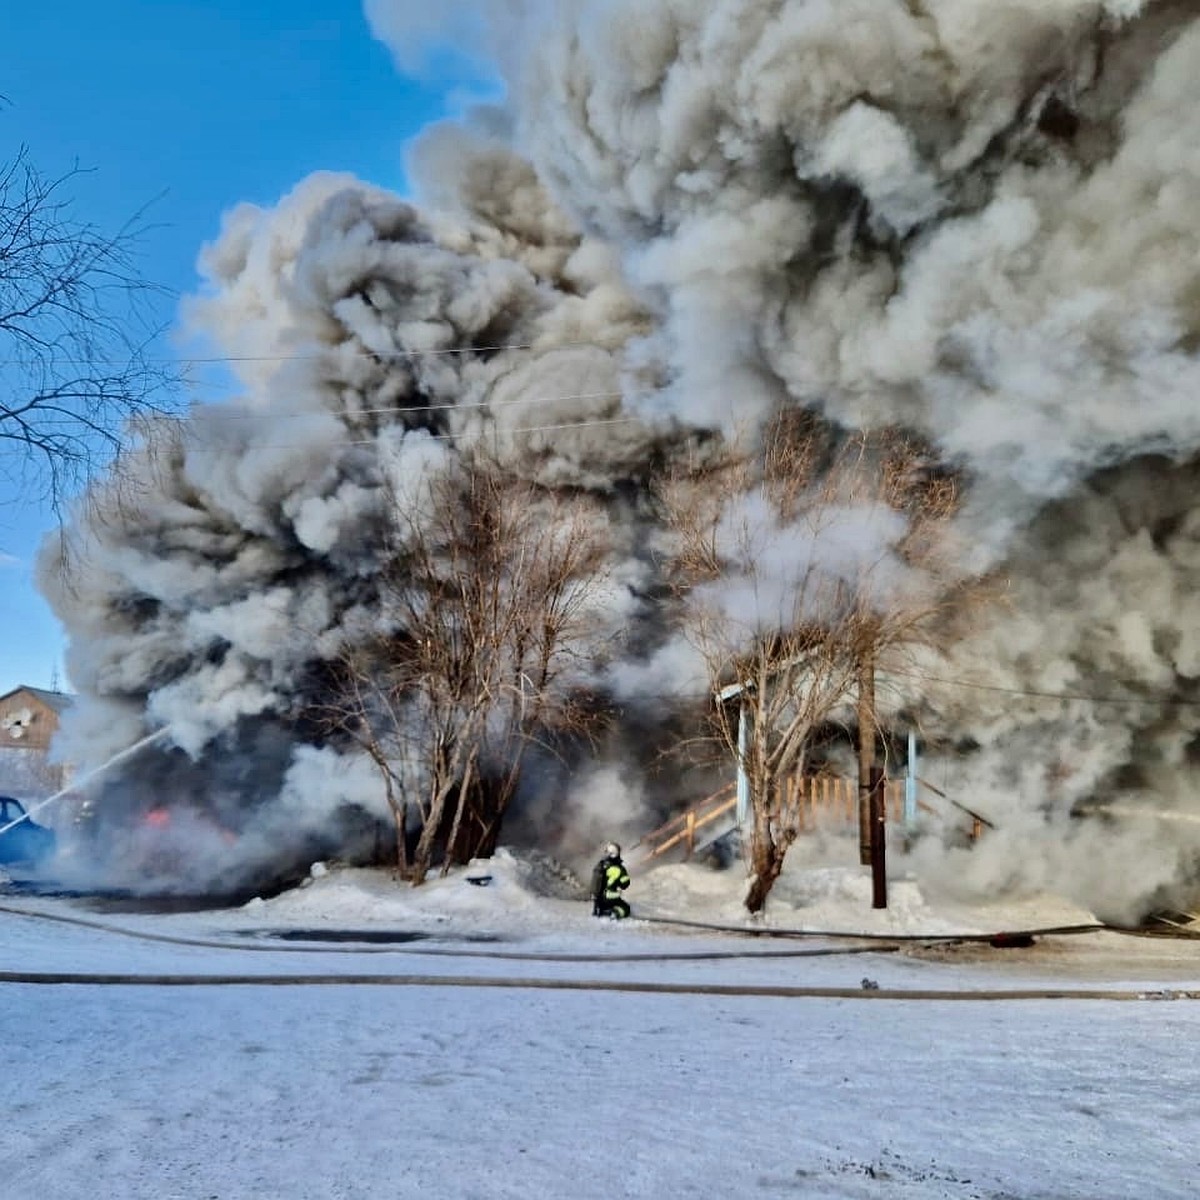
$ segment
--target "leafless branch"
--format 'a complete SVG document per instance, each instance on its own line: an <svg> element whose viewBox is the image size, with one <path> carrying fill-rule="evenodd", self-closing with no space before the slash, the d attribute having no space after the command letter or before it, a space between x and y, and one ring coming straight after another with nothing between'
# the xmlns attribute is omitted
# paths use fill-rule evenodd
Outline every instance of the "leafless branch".
<svg viewBox="0 0 1200 1200"><path fill-rule="evenodd" d="M137 243L146 226L140 213L112 235L75 216L68 189L84 173L77 167L56 178L40 173L23 148L0 169L0 450L7 448L6 475L20 475L28 493L37 492L57 506L70 484L78 483L119 448L124 424L135 415L166 405L173 380L170 370L152 361L146 349L158 331L148 323L149 302L163 291L140 278L135 263Z"/></svg>

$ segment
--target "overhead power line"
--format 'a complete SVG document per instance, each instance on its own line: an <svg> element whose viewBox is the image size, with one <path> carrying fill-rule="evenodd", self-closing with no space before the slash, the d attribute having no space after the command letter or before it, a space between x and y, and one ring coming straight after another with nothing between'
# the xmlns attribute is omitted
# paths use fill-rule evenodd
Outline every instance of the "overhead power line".
<svg viewBox="0 0 1200 1200"><path fill-rule="evenodd" d="M484 432L494 440L499 437L525 434L594 428L639 423L640 418L630 416L617 418L525 426L508 429L492 429ZM304 450L319 444L320 448L327 448L378 445L378 438L344 439L285 443L256 441L246 446L247 450ZM462 438L463 434L435 433L419 428L404 431L413 433L422 432L431 440L455 441ZM185 428L185 434L194 444L199 443L218 449L224 448L214 441L203 442L197 431L192 428ZM0 444L0 457L21 457L22 451L9 449Z"/></svg>
<svg viewBox="0 0 1200 1200"><path fill-rule="evenodd" d="M1139 697L1135 696L1117 697L1034 689L1025 689L984 683L963 679L954 679L923 673L888 670L886 674L924 682L934 682L959 687L992 692L1024 698L1045 699L1061 702L1079 702L1099 704L1192 707L1200 707L1200 698L1152 696Z"/></svg>
<svg viewBox="0 0 1200 1200"><path fill-rule="evenodd" d="M633 416L600 420L591 420L553 424L545 424L489 431L493 437L500 436L592 428L637 423L640 419ZM371 446L379 444L377 437L363 439L323 440L318 444L322 447L355 446ZM249 448L254 450L263 449L305 449L317 443L269 443L255 442ZM414 429L407 432L423 432L432 440L443 440L452 441L461 438L462 434L436 433Z"/></svg>
<svg viewBox="0 0 1200 1200"><path fill-rule="evenodd" d="M543 345L536 343L520 343L477 346L472 345L437 349L416 349L347 351L334 344L316 351L288 354L185 356L138 356L137 361L148 364L176 364L182 367L242 363L272 363L316 361L333 356L341 358L379 360L394 360L474 354L486 354L525 350L539 350L547 352L565 348L584 347L611 348L604 342L584 339ZM91 357L87 358L54 358L57 364L65 366L98 366L127 364L128 358ZM26 359L0 359L0 366L25 366Z"/></svg>
<svg viewBox="0 0 1200 1200"><path fill-rule="evenodd" d="M411 414L447 411L493 410L525 404L547 404L571 401L601 399L621 399L624 394L618 391L608 391L544 396L529 396L497 401L450 402L434 404L401 404L368 408L336 410L322 408L309 410L281 412L235 412L215 404L210 406L208 410L220 415L222 419L273 421L277 419L301 419L331 415L343 420L362 416L401 413ZM166 414L167 419L186 422L191 419L192 413Z"/></svg>

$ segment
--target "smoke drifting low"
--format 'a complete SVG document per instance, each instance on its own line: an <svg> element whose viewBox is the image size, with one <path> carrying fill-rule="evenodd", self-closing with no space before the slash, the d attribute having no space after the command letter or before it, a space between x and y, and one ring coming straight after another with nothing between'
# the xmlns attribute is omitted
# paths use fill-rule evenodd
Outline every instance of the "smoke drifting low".
<svg viewBox="0 0 1200 1200"><path fill-rule="evenodd" d="M242 787L262 811L327 812L338 798L380 810L369 773L344 772L302 734L317 667L370 626L384 490L409 488L444 461L484 447L526 480L606 497L614 525L620 621L639 632L607 682L691 693L697 673L654 605L653 520L641 498L654 471L713 435L745 436L780 407L804 408L845 429L897 427L922 436L967 482L963 572L990 571L1011 581L1008 600L973 637L928 665L929 679L898 683L896 706L920 717L932 778L989 813L1006 832L963 863L940 856L957 881L1049 883L1113 915L1126 915L1190 877L1200 850L1200 824L1146 815L1082 824L1068 815L1085 801L1194 814L1198 649L1187 604L1198 563L1194 508L1200 385L1200 142L1191 119L1200 104L1200 21L1189 2L1121 0L576 0L572 3L447 4L449 28L475 30L474 50L495 62L508 90L504 107L429 130L412 152L416 205L344 176L312 176L272 209L236 208L201 260L206 282L187 319L235 360L242 393L150 438L91 499L67 532L68 576L48 548L42 583L71 635L70 674L83 699L66 734L68 757L91 765L163 722L199 777L213 780L250 729L271 727L284 749ZM373 27L408 65L440 31L401 0L367 0ZM611 790L590 780L563 808L578 815ZM1028 692L1089 696L1105 702L1032 698Z"/></svg>

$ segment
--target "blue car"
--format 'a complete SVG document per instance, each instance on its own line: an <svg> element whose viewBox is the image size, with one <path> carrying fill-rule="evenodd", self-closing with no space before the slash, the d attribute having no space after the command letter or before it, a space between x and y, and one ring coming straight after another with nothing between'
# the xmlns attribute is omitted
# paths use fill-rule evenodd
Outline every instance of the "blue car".
<svg viewBox="0 0 1200 1200"><path fill-rule="evenodd" d="M52 856L56 848L56 836L54 831L33 821L20 801L12 797L0 796L0 864L22 864L36 867Z"/></svg>

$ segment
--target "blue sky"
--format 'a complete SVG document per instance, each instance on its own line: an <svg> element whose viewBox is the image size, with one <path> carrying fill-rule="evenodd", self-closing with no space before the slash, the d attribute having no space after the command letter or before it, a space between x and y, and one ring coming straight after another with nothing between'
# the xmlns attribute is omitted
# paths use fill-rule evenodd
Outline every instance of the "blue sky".
<svg viewBox="0 0 1200 1200"><path fill-rule="evenodd" d="M221 213L242 199L270 205L313 169L349 170L372 182L404 191L403 147L421 127L445 113L459 81L405 79L396 69L386 48L373 40L357 0L72 0L50 4L6 4L0 46L0 93L9 103L0 112L0 160L7 161L22 143L39 169L54 176L78 164L92 170L72 186L76 216L113 230L151 201L141 263L145 276L181 294L195 288L197 251L218 232ZM0 484L0 695L20 683L48 687L61 669L63 642L57 623L31 584L31 564L37 544L53 523L48 510Z"/></svg>

